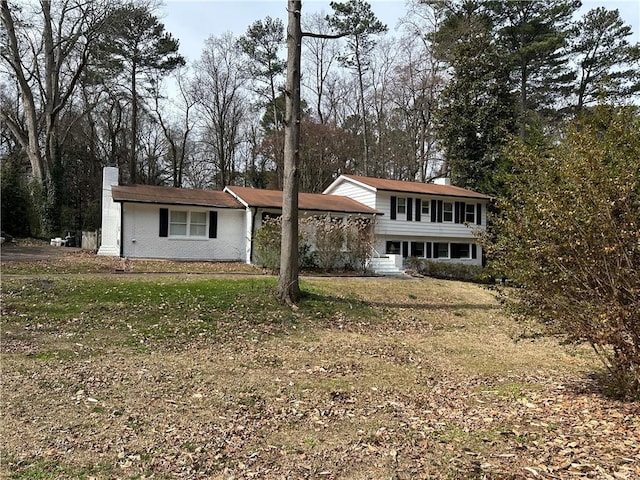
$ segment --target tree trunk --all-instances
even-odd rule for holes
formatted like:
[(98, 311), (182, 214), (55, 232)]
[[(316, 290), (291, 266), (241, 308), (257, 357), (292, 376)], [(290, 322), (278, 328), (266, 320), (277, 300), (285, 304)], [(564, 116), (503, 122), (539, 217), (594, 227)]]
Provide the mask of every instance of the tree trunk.
[(20, 48), (15, 28), (15, 22), (6, 0), (2, 0), (0, 4), (1, 20), (7, 36), (6, 53), (6, 59), (16, 77), (24, 113), (25, 129), (16, 118), (12, 118), (3, 112), (0, 115), (25, 151), (30, 162), (33, 179), (40, 185), (48, 176), (48, 172), (45, 168), (40, 148), (38, 135), (39, 131), (38, 118), (33, 94), (22, 66)]
[(137, 87), (136, 82), (137, 78), (137, 68), (134, 60), (132, 67), (131, 76), (131, 139), (129, 163), (130, 180), (130, 184), (137, 184), (136, 146), (137, 144), (138, 110)]
[(366, 117), (366, 108), (364, 96), (364, 88), (363, 77), (364, 73), (361, 65), (359, 53), (356, 51), (356, 57), (358, 78), (360, 94), (361, 117), (363, 133), (363, 172), (364, 176), (369, 176), (369, 138), (368, 125)]
[(300, 121), (300, 75), (302, 34), (300, 21), (302, 4), (301, 0), (288, 0), (287, 63), (287, 78), (285, 96), (286, 107), (285, 117), (284, 162), (281, 257), (278, 287), (279, 300), (290, 305), (295, 305), (299, 299), (300, 295), (298, 276), (298, 204), (299, 176), (298, 170), (299, 156)]
[(526, 130), (528, 117), (527, 100), (527, 86), (528, 74), (527, 65), (524, 59), (521, 64), (520, 108), (520, 122), (519, 131), (520, 139), (524, 141), (526, 138)]

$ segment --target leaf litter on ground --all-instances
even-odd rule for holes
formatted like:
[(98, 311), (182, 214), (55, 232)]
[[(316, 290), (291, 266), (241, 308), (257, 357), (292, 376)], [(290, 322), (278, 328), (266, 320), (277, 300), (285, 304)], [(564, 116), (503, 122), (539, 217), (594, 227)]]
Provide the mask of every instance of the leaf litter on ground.
[(640, 414), (638, 402), (622, 402), (606, 397), (592, 374), (599, 367), (586, 346), (567, 347), (550, 338), (513, 342), (517, 326), (502, 314), (489, 291), (475, 285), (431, 279), (399, 280), (364, 278), (304, 279), (303, 288), (308, 296), (296, 313), (275, 303), (272, 280), (179, 277), (70, 279), (66, 288), (59, 279), (11, 279), (3, 281), (1, 428), (0, 433), (1, 473), (8, 478), (332, 478), (483, 478), (502, 479), (573, 478), (640, 479)]

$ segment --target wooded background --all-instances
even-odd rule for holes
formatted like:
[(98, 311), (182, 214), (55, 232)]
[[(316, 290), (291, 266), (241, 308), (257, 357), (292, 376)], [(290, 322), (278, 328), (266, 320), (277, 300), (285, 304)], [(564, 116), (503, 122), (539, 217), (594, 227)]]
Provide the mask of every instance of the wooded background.
[[(282, 189), (286, 26), (279, 19), (267, 18), (251, 23), (243, 35), (210, 36), (198, 60), (188, 65), (179, 52), (179, 42), (160, 22), (158, 5), (143, 2), (102, 0), (22, 1), (0, 0), (2, 27), (0, 57), (0, 154), (2, 161), (2, 230), (16, 236), (44, 236), (100, 228), (101, 168), (106, 165), (119, 165), (122, 182), (218, 189), (231, 184)], [(598, 8), (576, 18), (581, 2), (570, 0), (508, 1), (417, 1), (409, 4), (401, 35), (391, 35), (363, 0), (350, 0), (344, 3), (333, 2), (331, 15), (302, 15), (303, 30), (327, 35), (344, 34), (340, 39), (305, 37), (302, 46), (302, 117), (300, 156), (300, 191), (321, 192), (340, 172), (423, 182), (440, 175), (451, 175), (454, 184), (497, 196), (505, 192), (503, 173), (511, 169), (504, 148), (514, 136), (532, 145), (562, 136), (566, 126), (598, 104), (636, 104), (640, 87), (640, 45), (628, 43), (632, 33), (617, 11)]]

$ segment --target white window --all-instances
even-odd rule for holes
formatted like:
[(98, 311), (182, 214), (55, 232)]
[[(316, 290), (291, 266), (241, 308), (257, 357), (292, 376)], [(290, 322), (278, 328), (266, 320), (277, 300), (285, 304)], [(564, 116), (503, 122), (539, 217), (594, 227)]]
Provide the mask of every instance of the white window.
[(451, 202), (444, 202), (443, 205), (443, 221), (446, 222), (453, 222), (453, 210), (454, 204)]
[(170, 211), (170, 225), (169, 232), (170, 236), (187, 236), (188, 215), (188, 211)]
[(400, 197), (397, 200), (397, 213), (400, 214), (406, 214), (406, 198)]
[(430, 210), (430, 201), (428, 200), (423, 200), (421, 206), (421, 213), (425, 220), (429, 220)]
[(190, 221), (189, 236), (203, 237), (206, 236), (207, 218), (206, 212), (190, 212)]
[(170, 213), (169, 228), (169, 236), (177, 237), (181, 236), (186, 237), (200, 237), (205, 238), (207, 234), (207, 216), (206, 212), (175, 211), (171, 209)]
[(475, 204), (466, 204), (465, 207), (465, 222), (470, 223), (475, 223), (475, 212), (476, 208)]

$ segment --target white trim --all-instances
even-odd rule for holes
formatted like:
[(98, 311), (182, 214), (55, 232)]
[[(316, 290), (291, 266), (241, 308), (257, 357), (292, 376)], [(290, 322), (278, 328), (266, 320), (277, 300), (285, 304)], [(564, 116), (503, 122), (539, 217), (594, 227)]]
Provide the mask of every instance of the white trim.
[(346, 181), (350, 183), (364, 188), (370, 191), (375, 193), (377, 192), (377, 188), (362, 182), (347, 177), (341, 174), (334, 182), (321, 193), (326, 194), (331, 194), (330, 192), (334, 190), (341, 183)]
[(240, 197), (237, 193), (232, 190), (228, 186), (223, 189), (223, 192), (226, 192), (230, 194), (246, 208), (249, 208), (249, 204)]

